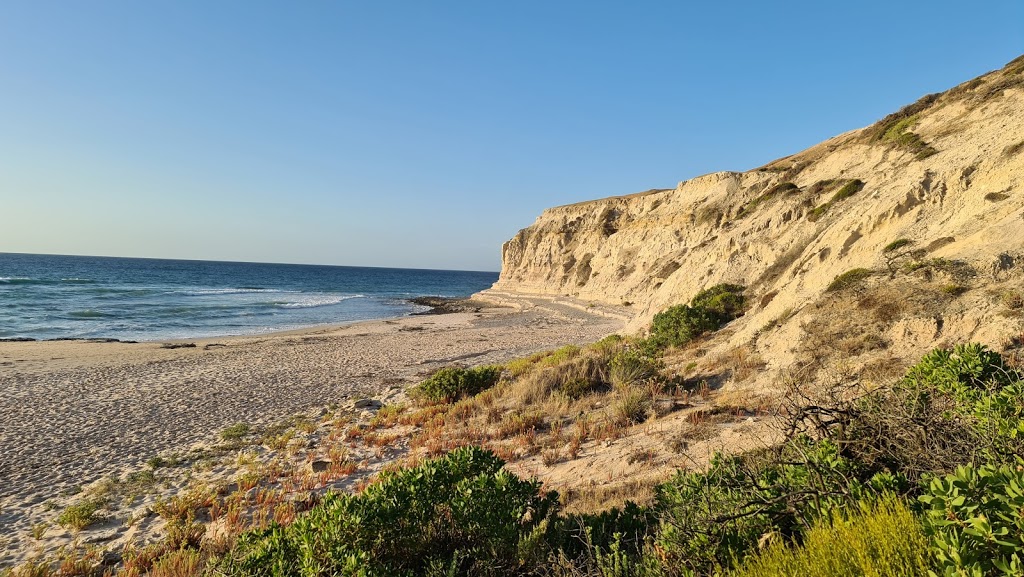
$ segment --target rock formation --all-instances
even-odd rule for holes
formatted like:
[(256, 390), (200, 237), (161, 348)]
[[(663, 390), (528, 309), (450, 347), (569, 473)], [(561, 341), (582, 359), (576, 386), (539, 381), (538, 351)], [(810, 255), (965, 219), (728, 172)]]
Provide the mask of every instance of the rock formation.
[[(827, 289), (836, 277), (854, 268), (870, 269), (874, 274), (867, 283), (875, 298), (905, 300), (921, 291), (949, 296), (885, 319), (879, 337), (897, 350), (906, 343), (908, 355), (945, 340), (979, 339), (1001, 347), (1022, 326), (1012, 305), (1014, 287), (1019, 288), (1024, 250), (1024, 55), (1002, 68), (937, 95), (929, 95), (868, 127), (842, 134), (804, 151), (746, 172), (717, 172), (682, 182), (674, 189), (657, 190), (551, 208), (504, 245), (501, 278), (484, 296), (509, 293), (563, 296), (606, 305), (628, 305), (635, 315), (627, 331), (641, 331), (658, 311), (689, 300), (697, 291), (722, 282), (746, 285), (752, 306), (745, 317), (736, 323), (729, 339), (733, 346), (760, 338), (774, 361), (796, 359), (793, 347), (773, 346), (762, 330), (770, 323), (783, 340), (806, 340), (806, 326), (822, 316), (803, 309), (836, 297)], [(860, 310), (870, 309), (860, 293), (845, 300), (857, 300)]]

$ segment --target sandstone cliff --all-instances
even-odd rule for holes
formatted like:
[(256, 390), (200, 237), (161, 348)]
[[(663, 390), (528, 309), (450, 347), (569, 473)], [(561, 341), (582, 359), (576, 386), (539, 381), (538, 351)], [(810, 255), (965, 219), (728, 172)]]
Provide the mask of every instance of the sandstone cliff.
[[(934, 302), (884, 317), (879, 338), (910, 355), (944, 340), (976, 339), (1002, 346), (1021, 326), (1012, 301), (1024, 259), (1024, 56), (1002, 68), (937, 95), (928, 96), (869, 127), (842, 134), (802, 152), (746, 172), (718, 172), (680, 183), (675, 189), (650, 191), (549, 209), (504, 245), (501, 278), (485, 296), (506, 293), (564, 296), (598, 304), (627, 306), (634, 316), (627, 331), (642, 330), (657, 311), (685, 301), (702, 289), (724, 281), (746, 285), (753, 307), (733, 328), (729, 341), (733, 346), (760, 338), (759, 348), (771, 351), (772, 362), (788, 364), (800, 357), (792, 342), (807, 340), (807, 325), (825, 316), (803, 310), (811, 304), (824, 307), (831, 294), (826, 289), (839, 274), (860, 267), (876, 272), (866, 283), (876, 299), (906, 301), (922, 292), (935, 295)], [(898, 240), (907, 246), (885, 252), (885, 247)]]

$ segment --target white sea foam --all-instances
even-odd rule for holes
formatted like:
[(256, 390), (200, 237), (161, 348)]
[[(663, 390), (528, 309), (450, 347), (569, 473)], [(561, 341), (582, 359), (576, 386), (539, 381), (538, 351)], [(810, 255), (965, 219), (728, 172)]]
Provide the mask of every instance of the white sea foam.
[(308, 308), (331, 305), (340, 303), (344, 301), (356, 298), (364, 298), (364, 295), (308, 295), (310, 296), (300, 297), (295, 301), (279, 305), (284, 308)]

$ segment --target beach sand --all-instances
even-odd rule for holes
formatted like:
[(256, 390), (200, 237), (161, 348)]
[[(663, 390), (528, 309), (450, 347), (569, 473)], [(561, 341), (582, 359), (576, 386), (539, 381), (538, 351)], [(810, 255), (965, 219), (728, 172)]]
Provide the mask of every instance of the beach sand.
[(0, 494), (0, 536), (10, 537), (36, 523), (48, 500), (106, 476), (115, 476), (140, 467), (150, 458), (215, 438), (218, 432), (235, 423), (269, 424), (298, 413), (309, 413), (328, 406), (345, 406), (365, 396), (388, 401), (438, 367), (453, 364), (475, 365), (500, 362), (566, 344), (592, 342), (623, 327), (622, 317), (605, 316), (606, 311), (536, 298), (503, 299), (503, 307), (485, 306), (473, 312), (415, 316), (246, 337), (229, 337), (177, 342), (196, 345), (165, 349), (166, 343), (0, 342)]

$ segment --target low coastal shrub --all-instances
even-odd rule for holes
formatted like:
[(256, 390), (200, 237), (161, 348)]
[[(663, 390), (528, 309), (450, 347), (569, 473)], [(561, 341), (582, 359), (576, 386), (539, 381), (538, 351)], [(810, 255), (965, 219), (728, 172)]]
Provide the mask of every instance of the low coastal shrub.
[(931, 480), (927, 492), (918, 499), (926, 506), (926, 526), (933, 539), (935, 553), (943, 575), (995, 575), (1018, 576), (1024, 574), (1024, 471), (1020, 466), (968, 465), (957, 467), (957, 472)]
[[(951, 349), (937, 349), (927, 355), (916, 365), (909, 370), (896, 389), (911, 392), (910, 398), (918, 407), (928, 403), (938, 404), (943, 416), (965, 424), (972, 430), (978, 458), (988, 461), (1007, 461), (1007, 456), (1024, 455), (1024, 380), (1019, 372), (1006, 364), (1002, 356), (981, 344), (961, 344)], [(971, 454), (963, 454), (965, 463)]]
[(900, 238), (888, 244), (883, 248), (882, 253), (890, 253), (898, 250), (913, 244), (912, 240), (905, 238)]
[(797, 438), (786, 443), (778, 451), (765, 451), (744, 456), (715, 456), (706, 472), (681, 471), (658, 488), (655, 507), (660, 515), (661, 526), (655, 541), (656, 550), (666, 559), (668, 566), (684, 568), (698, 575), (712, 574), (722, 570), (757, 549), (759, 543), (766, 535), (788, 540), (798, 537), (819, 519), (872, 494), (898, 489), (901, 485), (899, 477), (883, 474), (871, 475), (856, 462), (843, 456), (838, 445), (827, 440), (818, 442)]
[(784, 194), (793, 194), (799, 192), (799, 186), (791, 182), (781, 182), (769, 188), (769, 189), (754, 199), (741, 206), (737, 212), (737, 218), (742, 218), (753, 212), (758, 206), (773, 199), (778, 196)]
[[(653, 489), (653, 502), (588, 515), (563, 513), (556, 495), (507, 471), (502, 460), (489, 451), (469, 446), (404, 469), (386, 469), (359, 494), (325, 494), (311, 510), (283, 524), (269, 522), (239, 536), (233, 550), (212, 552), (202, 526), (194, 521), (202, 505), (200, 494), (153, 507), (168, 523), (168, 539), (145, 567), (188, 566), (187, 574), (271, 577), (419, 575), (661, 577), (867, 575), (1021, 575), (1024, 564), (1024, 387), (1021, 374), (996, 353), (978, 344), (932, 351), (890, 386), (853, 398), (841, 396), (779, 413), (789, 433), (780, 445), (736, 455), (715, 455), (706, 470), (682, 470)], [(543, 365), (551, 353), (535, 357), (521, 379), (532, 387), (538, 383), (561, 404), (571, 382), (543, 379), (581, 378), (581, 391), (598, 382), (608, 385), (616, 366), (629, 369), (606, 398), (610, 424), (639, 422), (650, 415), (651, 388), (641, 384), (661, 363), (635, 342), (618, 338), (585, 347), (561, 349), (557, 364)], [(519, 380), (483, 394), (501, 393), (517, 403), (508, 413), (495, 412), (498, 437), (520, 435), (532, 444), (539, 430), (557, 431), (562, 444), (562, 423), (550, 420), (543, 407), (519, 402)], [(742, 310), (742, 295), (720, 289), (695, 296), (688, 307), (734, 314)], [(537, 453), (549, 467), (566, 457), (565, 445), (537, 443)], [(454, 406), (436, 405), (423, 410), (434, 415), (454, 413)], [(642, 463), (654, 454), (642, 449), (629, 457), (629, 464)]]
[(90, 526), (103, 520), (103, 516), (98, 513), (105, 505), (105, 501), (101, 499), (87, 499), (76, 504), (67, 507), (57, 518), (57, 522), (60, 526), (72, 529), (76, 531), (80, 531)]
[(635, 347), (629, 347), (623, 349), (612, 357), (610, 363), (609, 376), (611, 384), (617, 388), (627, 387), (644, 383), (656, 379), (664, 365), (658, 358), (650, 356), (647, 352)]
[(826, 292), (833, 292), (850, 289), (860, 285), (866, 279), (874, 274), (872, 270), (864, 268), (855, 268), (839, 275), (826, 287)]
[(865, 183), (858, 179), (853, 179), (848, 181), (838, 190), (834, 194), (830, 200), (814, 208), (807, 213), (807, 218), (813, 222), (818, 220), (835, 204), (852, 196), (864, 188)]
[(667, 347), (682, 345), (706, 333), (715, 331), (742, 314), (744, 302), (743, 286), (732, 284), (719, 284), (703, 291), (694, 296), (689, 305), (677, 305), (655, 315), (650, 328), (650, 335), (646, 342), (648, 352), (656, 352)]
[(327, 494), (319, 505), (288, 527), (273, 525), (267, 529), (243, 534), (223, 568), (228, 575), (278, 577), (316, 575), (388, 576), (415, 575), (517, 575), (536, 569), (550, 519), (557, 513), (557, 494), (541, 492), (540, 482), (523, 480), (503, 468), (504, 462), (487, 450), (471, 447), (454, 450), (443, 458), (429, 460), (414, 468), (382, 473), (378, 481), (358, 495)]
[(581, 348), (574, 345), (567, 345), (553, 351), (539, 361), (539, 365), (548, 367), (560, 365), (578, 356), (581, 352)]
[(501, 378), (502, 366), (482, 366), (469, 369), (458, 367), (446, 367), (439, 370), (412, 390), (411, 394), (417, 399), (430, 403), (449, 403), (464, 397), (474, 395), (493, 386)]
[[(504, 392), (521, 405), (530, 405), (547, 400), (553, 395), (560, 397), (564, 400), (575, 401), (595, 392), (606, 391), (613, 383), (613, 372), (618, 370), (614, 378), (627, 378), (626, 371), (638, 370), (637, 378), (653, 378), (660, 367), (659, 362), (645, 351), (641, 352), (642, 346), (632, 339), (627, 339), (618, 335), (612, 335), (595, 343), (582, 347), (570, 345), (551, 351), (511, 361), (505, 365), (511, 386)], [(635, 359), (626, 360), (634, 355)]]
[(919, 119), (919, 114), (914, 114), (891, 124), (881, 135), (880, 140), (905, 148), (915, 153), (915, 157), (919, 159), (926, 158), (938, 152), (923, 140), (920, 136), (909, 130)]
[(230, 442), (233, 441), (239, 441), (249, 434), (251, 431), (251, 427), (246, 423), (237, 423), (222, 430), (220, 434), (222, 440)]
[(864, 188), (864, 182), (858, 179), (853, 179), (844, 184), (833, 196), (830, 202), (835, 203), (846, 199), (852, 196)]
[(820, 520), (807, 532), (799, 546), (791, 547), (777, 541), (764, 550), (749, 558), (729, 576), (735, 577), (899, 577), (927, 575), (930, 568), (930, 551), (921, 523), (900, 498), (890, 494), (875, 501), (862, 502), (847, 512), (840, 512), (830, 520)]

